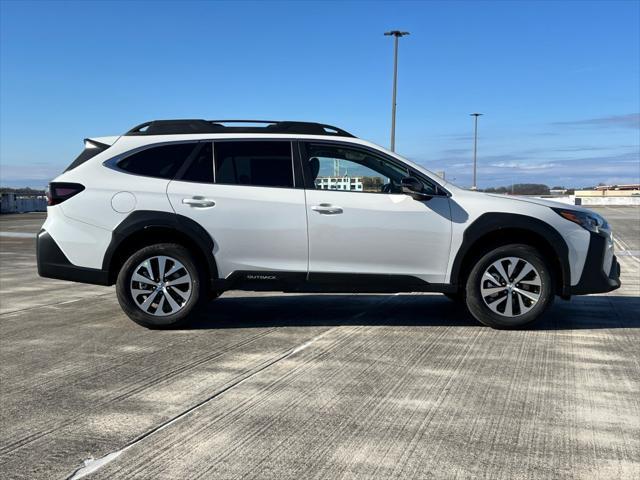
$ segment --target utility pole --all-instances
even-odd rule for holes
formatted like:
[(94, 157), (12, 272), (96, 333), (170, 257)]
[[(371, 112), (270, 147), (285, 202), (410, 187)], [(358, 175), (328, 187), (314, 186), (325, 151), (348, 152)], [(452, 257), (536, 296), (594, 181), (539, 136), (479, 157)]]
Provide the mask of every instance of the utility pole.
[(474, 117), (474, 145), (473, 168), (473, 183), (471, 189), (473, 190), (477, 190), (477, 149), (478, 127), (478, 117), (484, 114), (480, 113), (473, 113), (469, 115)]
[(398, 49), (398, 39), (403, 36), (409, 35), (409, 32), (405, 32), (397, 30), (393, 30), (384, 33), (385, 36), (394, 36), (394, 66), (393, 83), (392, 106), (391, 131), (390, 151), (395, 151), (395, 132), (396, 110), (397, 84)]

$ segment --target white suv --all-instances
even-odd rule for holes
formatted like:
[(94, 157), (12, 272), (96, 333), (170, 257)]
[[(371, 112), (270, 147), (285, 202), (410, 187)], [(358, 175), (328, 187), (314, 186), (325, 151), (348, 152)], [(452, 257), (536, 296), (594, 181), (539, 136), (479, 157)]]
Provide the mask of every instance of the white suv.
[(85, 139), (85, 150), (50, 186), (48, 215), (37, 240), (38, 270), (41, 276), (105, 285), (116, 284), (117, 298), (129, 318), (152, 329), (181, 325), (198, 306), (230, 289), (300, 292), (440, 292), (464, 304), (478, 321), (496, 328), (514, 328), (530, 323), (544, 312), (557, 295), (568, 299), (571, 295), (611, 291), (619, 287), (619, 265), (613, 253), (612, 235), (605, 219), (585, 209), (537, 199), (492, 195), (459, 189), (412, 162), (335, 127), (315, 123), (236, 121), (166, 120), (145, 123), (120, 136)]

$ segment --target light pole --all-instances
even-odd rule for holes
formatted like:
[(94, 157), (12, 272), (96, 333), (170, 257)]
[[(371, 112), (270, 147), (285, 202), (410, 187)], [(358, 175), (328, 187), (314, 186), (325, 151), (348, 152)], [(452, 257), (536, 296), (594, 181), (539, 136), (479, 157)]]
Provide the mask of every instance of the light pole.
[(392, 106), (391, 133), (391, 145), (390, 147), (391, 151), (395, 151), (395, 129), (396, 107), (397, 85), (397, 76), (398, 54), (398, 39), (403, 36), (409, 35), (409, 32), (405, 32), (397, 30), (393, 30), (384, 33), (385, 36), (394, 36), (394, 72), (393, 83)]
[(478, 127), (478, 117), (484, 114), (480, 113), (473, 113), (469, 115), (474, 117), (474, 146), (473, 169), (473, 179), (472, 190), (477, 190), (477, 149)]

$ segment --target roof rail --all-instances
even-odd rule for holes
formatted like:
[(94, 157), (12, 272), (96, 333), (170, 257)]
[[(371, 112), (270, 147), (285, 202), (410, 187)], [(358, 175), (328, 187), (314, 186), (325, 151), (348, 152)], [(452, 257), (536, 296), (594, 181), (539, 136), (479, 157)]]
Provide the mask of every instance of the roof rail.
[[(324, 124), (309, 122), (284, 121), (250, 120), (213, 120), (191, 119), (180, 119), (178, 120), (155, 120), (143, 123), (129, 130), (125, 135), (130, 136), (155, 135), (186, 134), (221, 133), (269, 133), (292, 134), (325, 135), (349, 137), (355, 136), (337, 127)], [(259, 126), (253, 125), (227, 125), (230, 124), (259, 124)]]

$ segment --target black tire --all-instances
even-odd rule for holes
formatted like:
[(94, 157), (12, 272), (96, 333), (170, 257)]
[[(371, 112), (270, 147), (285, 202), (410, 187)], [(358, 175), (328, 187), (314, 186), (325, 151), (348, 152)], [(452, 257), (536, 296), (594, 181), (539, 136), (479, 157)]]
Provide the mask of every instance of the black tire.
[[(203, 273), (198, 267), (189, 251), (180, 244), (162, 243), (148, 246), (132, 254), (126, 261), (119, 272), (116, 284), (116, 291), (119, 304), (128, 317), (140, 325), (153, 329), (166, 329), (179, 327), (186, 323), (192, 313), (202, 305), (203, 301), (207, 299), (207, 293), (203, 287)], [(186, 285), (190, 285), (190, 296), (175, 313), (158, 316), (148, 313), (138, 306), (131, 291), (131, 280), (133, 275), (142, 262), (156, 256), (165, 256), (176, 260), (182, 264), (190, 278)], [(173, 301), (180, 301), (180, 297), (172, 294)], [(156, 299), (168, 293), (158, 292)], [(149, 297), (137, 295), (139, 299), (144, 299)], [(176, 275), (184, 272), (180, 269)], [(144, 288), (155, 288), (151, 285)], [(160, 303), (155, 301), (151, 305)]]
[[(490, 327), (498, 329), (514, 329), (523, 327), (537, 320), (552, 304), (555, 296), (552, 271), (544, 257), (533, 247), (520, 244), (511, 244), (494, 249), (484, 254), (473, 267), (466, 280), (466, 305), (470, 312), (478, 321)], [(488, 280), (483, 276), (488, 269), (497, 274), (497, 271), (492, 269), (491, 264), (507, 257), (513, 257), (523, 260), (532, 266), (537, 271), (523, 278), (535, 278), (535, 273), (539, 279), (540, 286), (531, 286), (527, 280), (517, 284), (513, 282), (518, 276), (518, 271), (524, 271), (524, 267), (519, 270), (514, 269), (508, 283), (505, 284), (504, 290), (487, 297), (490, 304), (497, 309), (503, 308), (505, 312), (494, 312), (484, 300), (481, 291), (483, 285), (490, 288), (499, 283), (495, 281)], [(538, 296), (537, 301), (531, 302), (529, 298), (518, 293), (518, 288), (530, 296)], [(508, 307), (511, 307), (512, 317), (506, 314)], [(508, 295), (512, 296), (511, 303), (508, 302)], [(513, 262), (506, 261), (507, 268)], [(518, 266), (527, 265), (518, 261)]]

